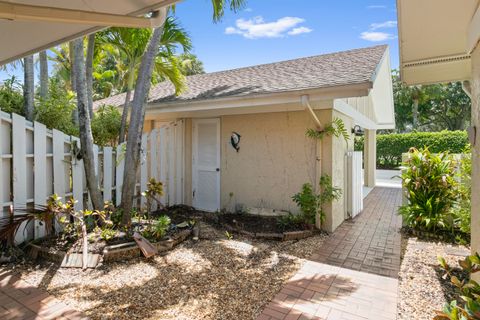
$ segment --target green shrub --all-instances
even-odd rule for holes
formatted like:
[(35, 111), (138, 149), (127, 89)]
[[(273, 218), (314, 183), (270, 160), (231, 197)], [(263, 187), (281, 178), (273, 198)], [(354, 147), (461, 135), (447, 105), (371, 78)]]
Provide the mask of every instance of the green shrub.
[(409, 153), (409, 157), (403, 165), (402, 177), (408, 204), (400, 207), (399, 212), (410, 227), (418, 229), (428, 230), (447, 229), (453, 226), (453, 222), (452, 209), (456, 203), (458, 196), (458, 184), (455, 178), (456, 168), (455, 160), (447, 153), (443, 153), (433, 154), (428, 148), (419, 150), (412, 148)]
[[(377, 135), (377, 168), (395, 168), (399, 167), (402, 161), (402, 154), (407, 152), (411, 148), (416, 148), (418, 149), (426, 147), (433, 153), (447, 152), (452, 153), (461, 153), (469, 143), (466, 131), (442, 131), (440, 132), (418, 132), (402, 134), (389, 134)], [(359, 151), (363, 151), (364, 137), (357, 137), (355, 140), (355, 150)]]
[(92, 134), (94, 139), (94, 143), (100, 146), (108, 146), (106, 145), (114, 146), (116, 145), (119, 135), (121, 124), (121, 114), (117, 107), (112, 106), (108, 106), (102, 105), (94, 114), (93, 120), (91, 122), (92, 130)]
[(49, 95), (46, 99), (40, 99), (35, 108), (35, 120), (46, 125), (50, 129), (57, 129), (69, 135), (78, 135), (78, 129), (72, 121), (72, 113), (76, 108), (76, 101), (74, 92), (64, 90), (55, 78), (50, 78)]
[(311, 184), (307, 183), (304, 184), (301, 191), (292, 197), (293, 201), (299, 206), (301, 213), (301, 218), (305, 224), (315, 224), (316, 215), (318, 214), (322, 223), (324, 222), (325, 218), (324, 205), (341, 197), (342, 191), (332, 185), (331, 177), (327, 175), (323, 175), (320, 179), (319, 183), (320, 189), (320, 193), (315, 193)]
[(168, 216), (164, 215), (162, 216), (161, 216), (151, 224), (148, 228), (143, 231), (143, 236), (150, 239), (159, 240), (163, 238), (166, 234), (169, 228), (170, 228), (171, 220)]
[(462, 275), (465, 275), (464, 279), (460, 279), (452, 273), (453, 270), (449, 267), (444, 258), (439, 257), (439, 261), (442, 268), (446, 271), (446, 275), (450, 278), (451, 283), (457, 288), (459, 298), (450, 302), (444, 306), (443, 311), (437, 311), (434, 320), (471, 320), (480, 319), (480, 286), (476, 281), (472, 280), (472, 274), (480, 271), (480, 256), (477, 252), (475, 255), (468, 256), (464, 260), (460, 260), (459, 264), (462, 269)]
[(0, 108), (4, 111), (10, 113), (16, 113), (20, 115), (24, 115), (24, 100), (21, 86), (18, 82), (14, 76), (12, 78), (5, 80), (0, 87)]

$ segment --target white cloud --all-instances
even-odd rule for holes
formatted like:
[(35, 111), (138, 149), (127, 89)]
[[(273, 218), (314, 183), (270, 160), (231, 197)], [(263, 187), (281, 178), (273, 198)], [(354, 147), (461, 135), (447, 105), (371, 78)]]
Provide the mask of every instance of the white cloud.
[(269, 38), (276, 38), (283, 37), (286, 35), (298, 35), (304, 33), (312, 32), (312, 29), (298, 25), (306, 21), (304, 19), (297, 17), (284, 17), (272, 22), (267, 22), (260, 16), (258, 16), (248, 20), (242, 19), (236, 20), (235, 27), (231, 26), (225, 29), (225, 34), (239, 34), (248, 39)]
[(397, 38), (392, 34), (383, 32), (365, 31), (367, 32), (362, 32), (360, 36), (361, 39), (374, 42), (378, 42), (382, 41), (391, 40)]
[(297, 35), (305, 33), (309, 33), (313, 31), (311, 28), (305, 27), (297, 27), (299, 28), (295, 28), (288, 32), (289, 35)]
[(366, 7), (369, 9), (384, 9), (388, 8), (384, 5), (370, 5)]
[(391, 21), (387, 21), (380, 23), (374, 23), (370, 25), (370, 29), (373, 30), (375, 30), (385, 28), (395, 28), (397, 25), (397, 21), (389, 20)]
[(248, 12), (252, 12), (253, 10), (254, 9), (247, 7), (249, 8), (247, 8), (243, 11)]

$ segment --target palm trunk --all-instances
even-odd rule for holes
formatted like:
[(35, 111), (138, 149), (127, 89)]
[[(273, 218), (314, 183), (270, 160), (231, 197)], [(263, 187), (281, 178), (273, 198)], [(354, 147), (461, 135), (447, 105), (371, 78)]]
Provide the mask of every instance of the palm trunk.
[(94, 56), (95, 38), (95, 34), (90, 34), (88, 38), (87, 54), (86, 59), (86, 76), (87, 92), (88, 108), (90, 119), (93, 119), (93, 60)]
[(25, 114), (27, 120), (33, 121), (34, 115), (34, 59), (33, 55), (24, 58), (24, 92)]
[[(77, 92), (77, 87), (76, 82), (77, 84), (77, 78), (75, 74), (74, 61), (75, 57), (74, 50), (75, 52), (74, 45), (74, 41), (70, 41), (69, 44), (69, 49), (70, 69), (70, 74), (72, 91)], [(78, 108), (75, 108), (72, 113), (72, 120), (77, 126), (79, 123), (79, 121)], [(83, 56), (83, 50), (82, 52), (82, 58)]]
[(130, 106), (131, 94), (132, 90), (128, 88), (126, 92), (126, 97), (123, 110), (122, 113), (121, 126), (119, 136), (119, 142), (120, 144), (124, 142), (125, 140), (126, 125)]
[[(86, 77), (85, 68), (83, 39), (81, 38), (73, 41), (74, 56), (73, 67), (76, 80), (77, 104), (80, 133), (80, 138), (81, 150), (83, 158), (87, 186), (93, 206), (95, 210), (103, 210), (103, 202), (99, 187), (98, 180), (95, 169), (93, 146), (93, 139), (90, 120), (90, 116), (88, 110), (88, 106), (86, 86)], [(78, 199), (76, 200), (80, 201), (83, 199)]]
[(47, 55), (46, 51), (41, 51), (39, 54), (40, 74), (40, 96), (43, 100), (47, 98), (48, 94), (48, 64)]
[(134, 79), (135, 74), (134, 69), (135, 61), (133, 61), (129, 67), (128, 74), (126, 97), (123, 110), (122, 113), (121, 125), (119, 137), (119, 143), (123, 143), (125, 141), (126, 125), (129, 112), (130, 108), (130, 103), (132, 90), (134, 85)]
[(135, 192), (136, 178), (139, 165), (141, 147), (141, 143), (145, 114), (146, 104), (151, 83), (154, 59), (156, 55), (163, 30), (163, 23), (162, 26), (155, 29), (148, 45), (142, 59), (136, 83), (133, 101), (132, 102), (132, 109), (127, 137), (127, 148), (125, 156), (125, 166), (122, 193), (122, 203), (123, 213), (122, 224), (129, 225), (131, 221), (131, 213)]

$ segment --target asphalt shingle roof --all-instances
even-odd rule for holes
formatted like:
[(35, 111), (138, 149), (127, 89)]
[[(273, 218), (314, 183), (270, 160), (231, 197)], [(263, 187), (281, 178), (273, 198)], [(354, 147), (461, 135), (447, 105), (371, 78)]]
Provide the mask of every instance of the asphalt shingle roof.
[[(226, 97), (232, 97), (285, 92), (309, 89), (313, 89), (358, 84), (372, 81), (373, 76), (387, 48), (386, 44), (373, 47), (358, 49), (309, 57), (218, 72), (190, 76), (186, 78), (186, 89), (180, 96), (175, 96), (173, 85), (167, 81), (161, 83), (151, 88), (148, 103), (162, 102), (184, 102), (204, 100)], [(119, 106), (124, 104), (125, 94), (123, 93), (95, 102), (95, 107), (105, 104)]]

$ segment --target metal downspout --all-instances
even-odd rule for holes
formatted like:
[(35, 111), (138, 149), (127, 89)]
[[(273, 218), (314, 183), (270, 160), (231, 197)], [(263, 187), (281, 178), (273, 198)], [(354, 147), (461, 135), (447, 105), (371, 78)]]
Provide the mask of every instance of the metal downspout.
[[(316, 140), (316, 163), (315, 172), (316, 176), (315, 177), (314, 187), (317, 192), (320, 192), (319, 188), (319, 184), (322, 173), (322, 140)], [(312, 118), (318, 131), (322, 131), (324, 128), (322, 124), (318, 118), (310, 104), (308, 95), (302, 95), (301, 100), (302, 106), (306, 109)], [(317, 229), (321, 229), (321, 223), (320, 218), (317, 214), (316, 218), (315, 225)]]

